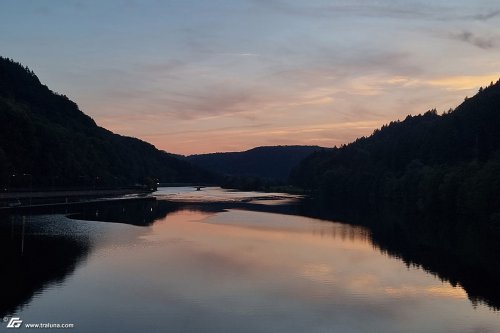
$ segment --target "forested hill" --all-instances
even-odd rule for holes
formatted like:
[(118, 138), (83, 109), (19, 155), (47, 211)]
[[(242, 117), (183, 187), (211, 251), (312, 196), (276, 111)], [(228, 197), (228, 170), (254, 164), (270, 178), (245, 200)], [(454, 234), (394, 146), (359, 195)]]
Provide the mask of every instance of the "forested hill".
[(93, 186), (128, 185), (148, 182), (156, 178), (163, 182), (177, 182), (208, 181), (210, 174), (191, 164), (163, 151), (159, 151), (152, 145), (137, 139), (118, 135), (98, 126), (91, 118), (80, 111), (77, 105), (65, 96), (53, 92), (43, 85), (31, 70), (9, 59), (0, 57), (0, 187), (5, 188), (11, 186), (27, 186), (29, 182), (34, 186), (66, 186), (70, 185)]
[(406, 215), (448, 218), (455, 220), (478, 220), (500, 225), (500, 81), (478, 92), (474, 97), (468, 98), (454, 110), (439, 116), (434, 109), (418, 116), (409, 116), (403, 121), (396, 121), (375, 131), (370, 137), (359, 139), (348, 145), (328, 151), (318, 152), (305, 159), (293, 174), (292, 179), (295, 184), (315, 191), (329, 200), (330, 204), (339, 207), (352, 206), (404, 213)]
[(194, 155), (188, 156), (187, 159), (203, 168), (229, 176), (256, 177), (270, 180), (287, 181), (291, 170), (298, 165), (301, 160), (312, 153), (324, 149), (317, 146), (266, 146), (264, 147), (257, 147), (246, 151), (240, 152), (217, 153)]

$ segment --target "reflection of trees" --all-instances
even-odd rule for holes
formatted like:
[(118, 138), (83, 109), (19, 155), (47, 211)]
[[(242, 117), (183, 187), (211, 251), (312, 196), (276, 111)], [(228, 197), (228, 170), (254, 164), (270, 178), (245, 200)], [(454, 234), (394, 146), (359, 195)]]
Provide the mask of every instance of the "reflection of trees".
[(462, 285), (473, 305), (482, 302), (496, 310), (500, 310), (500, 289), (497, 284), (500, 279), (500, 242), (500, 232), (491, 228), (475, 226), (471, 224), (430, 223), (423, 221), (409, 221), (394, 217), (378, 217), (374, 214), (368, 215), (358, 212), (352, 212), (341, 215), (334, 214), (325, 204), (308, 202), (298, 208), (297, 214), (335, 221), (344, 221), (368, 227), (371, 231), (372, 242), (383, 252), (400, 259), (410, 266), (417, 266), (453, 285)]
[(122, 223), (140, 226), (146, 226), (151, 224), (155, 221), (164, 217), (169, 213), (179, 209), (179, 205), (165, 201), (155, 200), (122, 200), (120, 201), (100, 202), (89, 205), (84, 205), (76, 211), (76, 213), (70, 215), (71, 218), (77, 219), (97, 221)]
[[(400, 259), (408, 265), (417, 266), (453, 285), (462, 285), (472, 303), (482, 302), (495, 309), (500, 309), (500, 290), (497, 285), (500, 280), (500, 242), (500, 232), (478, 227), (470, 224), (432, 224), (421, 221), (415, 221), (408, 223), (399, 219), (387, 217), (383, 218), (372, 215), (365, 215), (360, 212), (352, 212), (341, 215), (333, 214), (326, 204), (307, 202), (301, 204), (279, 205), (262, 205), (253, 203), (235, 202), (184, 204), (169, 205), (172, 210), (186, 209), (210, 212), (218, 212), (228, 209), (241, 209), (253, 211), (305, 216), (333, 221), (347, 221), (354, 224), (368, 227), (371, 232), (371, 241), (383, 252)], [(337, 236), (349, 238), (349, 234), (342, 235), (342, 229)]]
[[(183, 209), (215, 213), (230, 209), (242, 209), (251, 211), (303, 216), (333, 221), (348, 221), (354, 224), (368, 227), (371, 232), (371, 241), (385, 253), (401, 259), (408, 265), (416, 265), (454, 285), (459, 284), (464, 288), (473, 303), (483, 302), (493, 308), (500, 309), (500, 291), (497, 287), (500, 276), (500, 245), (495, 241), (500, 235), (472, 228), (456, 225), (452, 227), (410, 223), (402, 223), (396, 219), (377, 219), (372, 216), (352, 215), (337, 216), (331, 213), (324, 205), (307, 202), (299, 205), (261, 205), (253, 203), (230, 202), (214, 203), (174, 203), (158, 200), (105, 202), (72, 208), (64, 212), (77, 219), (123, 223), (141, 226), (149, 225), (173, 212)], [(2, 272), (0, 282), (3, 288), (0, 300), (0, 317), (12, 313), (21, 306), (28, 303), (35, 293), (39, 293), (54, 283), (62, 283), (88, 255), (92, 249), (92, 235), (77, 238), (66, 234), (56, 235), (36, 231), (42, 224), (25, 222), (23, 227), (23, 217), (0, 217), (0, 249), (2, 256)], [(335, 237), (353, 237), (347, 230), (334, 229)]]
[(481, 302), (497, 310), (500, 310), (500, 290), (498, 286), (500, 275), (500, 247), (498, 243), (499, 236), (479, 228), (458, 226), (442, 228), (429, 226), (416, 228), (412, 226), (393, 223), (383, 223), (372, 227), (373, 235), (373, 242), (383, 251), (392, 256), (400, 258), (408, 265), (420, 266), (427, 271), (438, 276), (441, 280), (448, 281), (453, 285), (461, 285), (467, 293), (469, 298), (473, 304)]
[[(28, 303), (35, 294), (41, 292), (51, 285), (63, 282), (89, 254), (92, 249), (92, 235), (88, 235), (76, 237), (68, 234), (55, 234), (44, 232), (44, 223), (30, 223), (38, 217), (25, 217), (17, 215), (0, 217), (0, 251), (3, 269), (0, 275), (0, 284), (2, 288), (0, 300), (0, 317), (14, 313), (20, 307)], [(176, 205), (164, 201), (148, 200), (126, 200), (113, 202), (104, 202), (66, 207), (41, 209), (36, 213), (62, 213), (78, 219), (96, 220), (110, 222), (115, 222), (146, 226), (163, 217), (176, 209)]]
[[(500, 309), (500, 289), (497, 284), (500, 279), (500, 242), (500, 232), (468, 224), (432, 224), (421, 221), (413, 221), (409, 223), (393, 217), (380, 218), (375, 215), (367, 215), (358, 211), (345, 213), (341, 215), (333, 213), (326, 204), (320, 202), (306, 201), (300, 204), (280, 205), (262, 205), (250, 203), (202, 203), (179, 206), (179, 208), (211, 212), (218, 212), (227, 209), (241, 209), (253, 211), (303, 216), (338, 222), (343, 221), (369, 228), (371, 237), (371, 242), (383, 252), (400, 259), (410, 266), (417, 266), (453, 285), (461, 285), (467, 293), (472, 304), (483, 303), (494, 309)], [(353, 229), (339, 230), (337, 236), (344, 238), (354, 237), (346, 232)]]
[(0, 283), (2, 287), (0, 302), (0, 317), (13, 313), (20, 306), (27, 304), (33, 295), (55, 283), (59, 283), (72, 273), (80, 262), (85, 259), (90, 249), (89, 239), (76, 239), (63, 235), (37, 235), (37, 226), (29, 223), (22, 217), (14, 217), (2, 218), (0, 222), (0, 252), (2, 256), (2, 272), (0, 276)]

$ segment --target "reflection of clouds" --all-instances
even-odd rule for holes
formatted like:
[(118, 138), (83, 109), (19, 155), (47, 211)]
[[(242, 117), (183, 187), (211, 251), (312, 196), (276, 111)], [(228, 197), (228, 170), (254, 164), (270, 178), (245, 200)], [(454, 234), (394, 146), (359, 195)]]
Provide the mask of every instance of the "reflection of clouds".
[(353, 277), (346, 281), (350, 289), (354, 292), (367, 292), (370, 294), (372, 294), (380, 282), (378, 278), (373, 274), (368, 273), (364, 273)]
[(232, 254), (215, 250), (202, 251), (195, 251), (191, 252), (191, 258), (195, 258), (195, 263), (199, 270), (203, 271), (205, 279), (209, 275), (220, 277), (225, 276), (249, 276), (256, 269), (255, 265), (249, 265), (245, 257), (238, 258), (233, 255)]
[(370, 244), (370, 233), (368, 229), (360, 226), (356, 226), (328, 221), (320, 221), (316, 219), (299, 216), (278, 214), (240, 210), (228, 210), (229, 214), (217, 214), (205, 220), (205, 222), (220, 225), (230, 226), (233, 228), (225, 228), (225, 232), (233, 232), (238, 233), (243, 231), (246, 236), (255, 235), (256, 237), (269, 238), (288, 236), (298, 240), (307, 242), (314, 241), (318, 238), (337, 240), (336, 242), (326, 244), (330, 245), (362, 249), (367, 248), (371, 249)]
[[(387, 314), (398, 311), (396, 302), (392, 310), (391, 299), (397, 298), (400, 305), (426, 302), (429, 295), (438, 299), (466, 299), (466, 295), (462, 288), (442, 283), (418, 269), (407, 270), (402, 261), (390, 258), (374, 249), (366, 229), (338, 223), (324, 222), (308, 218), (275, 214), (231, 210), (227, 212), (210, 215), (203, 213), (182, 211), (167, 217), (166, 222), (155, 224), (156, 231), (169, 237), (187, 237), (189, 242), (172, 244), (181, 248), (174, 252), (169, 275), (188, 274), (191, 278), (176, 283), (202, 286), (208, 281), (216, 281), (215, 290), (197, 290), (189, 298), (203, 295), (209, 299), (225, 297), (236, 290), (248, 291), (257, 285), (268, 294), (320, 304), (340, 301), (354, 307), (359, 297), (375, 304), (383, 303)], [(186, 221), (199, 221), (196, 223), (186, 223)]]
[(324, 264), (316, 264), (310, 263), (312, 264), (307, 264), (303, 267), (301, 273), (300, 271), (300, 275), (308, 279), (324, 284), (331, 284), (335, 281), (335, 277), (334, 273), (333, 268), (328, 265)]
[[(95, 318), (95, 313), (101, 311), (104, 315), (123, 318), (112, 326), (128, 325), (124, 332), (130, 330), (139, 317), (148, 318), (147, 323), (166, 323), (169, 329), (177, 331), (230, 332), (385, 332), (392, 333), (412, 330), (416, 332), (432, 332), (437, 328), (454, 333), (464, 327), (494, 327), (497, 319), (480, 306), (470, 317), (471, 307), (460, 288), (452, 288), (419, 269), (407, 269), (403, 262), (389, 257), (373, 248), (365, 229), (302, 217), (234, 210), (214, 214), (196, 211), (178, 211), (153, 224), (145, 233), (135, 230), (139, 241), (117, 247), (111, 242), (90, 259), (81, 272), (56, 291), (57, 306), (44, 306), (47, 299), (44, 294), (33, 308), (51, 309), (63, 307), (59, 313), (74, 318), (65, 310), (78, 308), (78, 318)], [(109, 224), (111, 231), (120, 234), (126, 230), (121, 226)], [(99, 302), (88, 301), (88, 295), (99, 295)], [(467, 318), (466, 326), (460, 318)], [(145, 327), (134, 327), (135, 332)], [(155, 331), (158, 326), (147, 330)]]
[(405, 285), (398, 287), (386, 287), (382, 290), (386, 293), (391, 296), (398, 297), (403, 297), (432, 296), (440, 298), (447, 297), (461, 299), (467, 299), (467, 295), (464, 290), (460, 287), (454, 287), (445, 283), (440, 285), (420, 286), (411, 286)]

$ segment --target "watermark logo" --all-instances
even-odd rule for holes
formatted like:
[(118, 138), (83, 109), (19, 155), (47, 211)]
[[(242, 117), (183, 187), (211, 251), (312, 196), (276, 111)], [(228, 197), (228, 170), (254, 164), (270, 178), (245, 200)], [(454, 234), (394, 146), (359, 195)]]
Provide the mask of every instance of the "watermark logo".
[[(24, 323), (24, 327), (28, 329), (71, 329), (76, 326), (72, 323), (49, 323), (42, 322), (40, 323)], [(20, 328), (24, 321), (19, 317), (15, 317), (7, 316), (3, 318), (3, 323), (7, 323), (6, 328)]]
[[(10, 328), (20, 328), (21, 325), (23, 321), (18, 317), (12, 317), (8, 322), (7, 326), (5, 327)], [(4, 318), (4, 321), (6, 321), (6, 318)]]

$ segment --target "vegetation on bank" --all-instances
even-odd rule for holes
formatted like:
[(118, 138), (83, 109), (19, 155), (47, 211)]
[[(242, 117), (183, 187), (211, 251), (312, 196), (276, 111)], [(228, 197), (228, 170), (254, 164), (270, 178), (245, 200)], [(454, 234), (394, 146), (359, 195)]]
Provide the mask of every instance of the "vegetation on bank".
[(214, 177), (211, 173), (173, 155), (157, 149), (152, 145), (138, 139), (115, 134), (97, 125), (94, 120), (80, 111), (77, 105), (65, 96), (55, 93), (41, 83), (35, 74), (26, 67), (9, 59), (0, 57), (0, 188), (4, 189), (17, 188), (71, 186), (96, 187), (142, 184), (152, 187), (158, 182), (187, 182), (210, 181)]
[(257, 177), (243, 176), (227, 176), (222, 178), (220, 182), (220, 187), (228, 189), (235, 189), (243, 191), (249, 191), (272, 192), (280, 193), (299, 194), (305, 194), (303, 189), (283, 181), (276, 180)]
[(316, 152), (304, 159), (291, 176), (292, 183), (327, 199), (329, 206), (346, 209), (359, 209), (429, 220), (445, 221), (452, 223), (463, 221), (484, 223), (500, 227), (500, 80), (479, 91), (474, 97), (468, 98), (455, 109), (440, 115), (434, 109), (418, 116), (409, 116), (403, 121), (395, 121), (374, 132), (371, 136), (361, 138), (350, 144), (327, 151)]
[[(330, 207), (346, 210), (378, 212), (427, 219), (453, 221), (480, 221), (489, 225), (500, 226), (500, 107), (500, 81), (478, 92), (455, 109), (440, 115), (434, 110), (386, 125), (369, 136), (338, 148), (326, 149), (305, 146), (273, 147), (259, 147), (246, 152), (197, 155), (185, 158), (157, 150), (154, 146), (137, 139), (118, 135), (100, 127), (65, 96), (53, 92), (41, 83), (32, 71), (11, 60), (0, 57), (0, 189), (73, 186), (93, 188), (142, 184), (153, 189), (157, 183), (216, 183), (228, 188), (274, 192), (311, 193), (324, 198)], [(289, 183), (285, 179), (293, 168)]]

